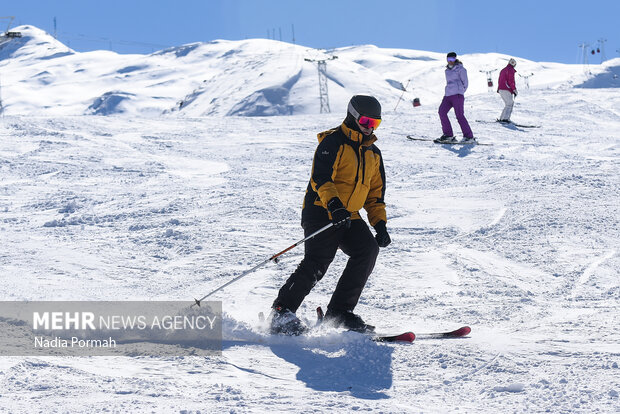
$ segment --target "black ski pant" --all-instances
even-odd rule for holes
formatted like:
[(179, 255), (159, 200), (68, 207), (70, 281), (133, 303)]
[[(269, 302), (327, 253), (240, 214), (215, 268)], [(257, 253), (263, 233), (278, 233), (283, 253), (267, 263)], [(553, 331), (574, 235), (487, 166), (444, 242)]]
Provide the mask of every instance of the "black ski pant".
[[(305, 242), (305, 254), (303, 259), (280, 290), (277, 298), (274, 302), (274, 306), (281, 306), (295, 312), (316, 283), (323, 278), (339, 247), (349, 258), (327, 308), (339, 311), (352, 311), (356, 306), (366, 282), (374, 267), (380, 248), (364, 220), (360, 219), (351, 220), (351, 225), (349, 229), (331, 227), (309, 240)], [(329, 222), (313, 222), (303, 224), (304, 232), (306, 237), (327, 224)]]

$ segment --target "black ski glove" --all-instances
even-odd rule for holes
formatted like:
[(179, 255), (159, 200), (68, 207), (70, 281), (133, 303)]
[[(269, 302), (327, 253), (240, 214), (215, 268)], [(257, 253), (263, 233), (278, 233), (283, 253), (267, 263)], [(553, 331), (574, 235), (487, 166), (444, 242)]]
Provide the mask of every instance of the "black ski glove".
[(345, 229), (349, 229), (351, 225), (351, 214), (344, 206), (341, 201), (338, 197), (333, 197), (327, 204), (327, 209), (331, 214), (332, 218), (332, 222), (335, 228), (339, 228), (344, 227)]
[(380, 247), (387, 247), (391, 243), (391, 239), (387, 231), (386, 226), (386, 221), (379, 221), (374, 227), (376, 234), (375, 238), (377, 243)]

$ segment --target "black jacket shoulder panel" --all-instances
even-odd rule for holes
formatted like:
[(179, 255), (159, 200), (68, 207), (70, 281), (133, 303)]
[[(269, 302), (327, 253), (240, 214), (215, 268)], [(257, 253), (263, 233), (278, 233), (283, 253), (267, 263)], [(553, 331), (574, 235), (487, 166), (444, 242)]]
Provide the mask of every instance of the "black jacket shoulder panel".
[(370, 147), (369, 145), (369, 150), (370, 150), (376, 154), (380, 156), (381, 156), (381, 152), (379, 148), (374, 144), (373, 143)]
[(326, 131), (327, 135), (320, 137), (321, 141), (316, 149), (314, 157), (312, 175), (312, 180), (316, 185), (317, 189), (327, 182), (331, 180), (333, 170), (340, 148), (343, 144), (346, 138), (344, 134), (337, 132), (341, 129)]
[(345, 134), (344, 134), (340, 128), (334, 128), (334, 129), (326, 131), (320, 134), (319, 133), (320, 146), (324, 143), (333, 145), (335, 144), (340, 145), (345, 142), (346, 138)]

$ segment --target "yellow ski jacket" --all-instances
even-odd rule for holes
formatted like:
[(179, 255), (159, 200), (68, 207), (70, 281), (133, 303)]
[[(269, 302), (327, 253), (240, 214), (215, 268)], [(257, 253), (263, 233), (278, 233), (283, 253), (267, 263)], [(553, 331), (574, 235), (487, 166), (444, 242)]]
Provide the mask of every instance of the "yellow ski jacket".
[(341, 126), (318, 134), (319, 144), (315, 152), (310, 182), (306, 192), (302, 214), (302, 222), (331, 220), (331, 216), (327, 210), (327, 203), (334, 197), (338, 197), (351, 214), (351, 219), (360, 219), (359, 210), (365, 208), (370, 224), (374, 227), (381, 219), (387, 223), (384, 200), (385, 192), (385, 174), (383, 161), (381, 153), (374, 143), (377, 139), (374, 134), (367, 137), (360, 132), (351, 129), (343, 123)]

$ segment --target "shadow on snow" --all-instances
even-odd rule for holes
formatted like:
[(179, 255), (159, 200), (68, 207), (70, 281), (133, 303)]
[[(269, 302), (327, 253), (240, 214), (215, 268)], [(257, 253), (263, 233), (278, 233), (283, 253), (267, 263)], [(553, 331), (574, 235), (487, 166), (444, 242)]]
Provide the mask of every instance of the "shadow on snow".
[(442, 145), (443, 148), (447, 150), (456, 154), (459, 158), (463, 158), (467, 156), (472, 153), (472, 148), (476, 145), (468, 145), (456, 146), (448, 144), (444, 145)]
[(268, 346), (274, 354), (285, 361), (298, 367), (296, 378), (310, 388), (317, 391), (346, 392), (357, 398), (373, 400), (390, 398), (384, 391), (391, 388), (393, 382), (392, 367), (392, 359), (393, 347), (385, 344), (379, 344), (360, 334), (349, 332), (334, 332), (323, 335), (294, 337), (270, 336), (245, 340), (223, 340), (223, 349), (238, 346), (249, 345)]
[(362, 342), (347, 343), (312, 349), (300, 346), (278, 345), (271, 345), (272, 352), (282, 359), (299, 367), (296, 378), (308, 387), (318, 391), (348, 392), (356, 398), (369, 399), (382, 399), (389, 398), (383, 391), (390, 388), (393, 382), (391, 365), (393, 348), (390, 346), (378, 344), (364, 338)]

